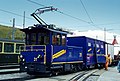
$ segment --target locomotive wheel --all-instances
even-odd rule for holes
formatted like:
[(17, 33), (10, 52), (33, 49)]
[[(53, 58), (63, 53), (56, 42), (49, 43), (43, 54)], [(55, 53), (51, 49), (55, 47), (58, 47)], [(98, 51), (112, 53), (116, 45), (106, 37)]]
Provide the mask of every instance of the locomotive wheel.
[(79, 71), (83, 70), (83, 66), (82, 65), (78, 65), (78, 71)]
[(77, 70), (77, 66), (72, 64), (71, 67), (71, 71), (73, 72), (77, 72), (78, 68)]
[(49, 77), (53, 76), (52, 75), (52, 73), (48, 74)]

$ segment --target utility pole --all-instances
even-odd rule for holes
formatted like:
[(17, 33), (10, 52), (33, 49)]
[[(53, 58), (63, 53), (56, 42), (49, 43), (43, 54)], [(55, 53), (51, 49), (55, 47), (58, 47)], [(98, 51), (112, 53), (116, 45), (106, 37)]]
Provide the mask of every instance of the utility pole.
[[(25, 27), (25, 12), (24, 10), (23, 19), (23, 30)], [(22, 33), (22, 40), (24, 40), (24, 33)]]
[(13, 18), (13, 24), (12, 35), (12, 40), (16, 39), (15, 38), (15, 18)]
[(25, 12), (24, 10), (23, 19), (23, 30), (25, 27)]

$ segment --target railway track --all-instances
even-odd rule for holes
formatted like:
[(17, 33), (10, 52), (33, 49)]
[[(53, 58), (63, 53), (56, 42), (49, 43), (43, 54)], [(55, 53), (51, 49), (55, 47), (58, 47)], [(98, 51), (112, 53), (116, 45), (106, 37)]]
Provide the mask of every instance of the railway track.
[(1, 75), (0, 76), (0, 81), (97, 81), (98, 77), (99, 79), (100, 74), (104, 72), (106, 70), (101, 69), (103, 70), (94, 69), (96, 70), (82, 71), (75, 73), (69, 73), (61, 74), (57, 76), (45, 77), (47, 76), (35, 76), (26, 74), (26, 72), (21, 73), (17, 72), (13, 73), (6, 73), (8, 74), (4, 73)]
[(87, 77), (94, 73), (98, 71), (96, 68), (95, 70), (89, 71), (85, 71), (81, 73), (81, 72), (77, 75), (76, 75), (69, 80), (70, 81), (84, 81), (88, 78)]
[(3, 74), (18, 73), (19, 71), (19, 65), (0, 65), (0, 75)]

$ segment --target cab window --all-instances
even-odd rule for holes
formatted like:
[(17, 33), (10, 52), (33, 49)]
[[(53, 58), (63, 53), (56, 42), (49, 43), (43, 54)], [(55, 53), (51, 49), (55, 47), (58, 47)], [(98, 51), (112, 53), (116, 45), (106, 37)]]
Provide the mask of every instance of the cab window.
[(30, 43), (30, 34), (26, 34), (26, 44), (29, 45)]
[(49, 44), (50, 39), (49, 41), (49, 35), (48, 37), (47, 33), (38, 33), (38, 45), (44, 45)]
[(32, 33), (31, 36), (31, 44), (34, 45), (36, 44), (36, 33)]
[(57, 39), (56, 35), (52, 35), (52, 44), (55, 45), (56, 45)]
[(59, 34), (57, 36), (57, 43), (56, 41), (57, 45), (61, 45), (61, 38)]
[(62, 35), (62, 45), (66, 45), (66, 39), (65, 35)]
[(61, 45), (61, 35), (59, 34), (53, 34), (52, 37), (52, 44), (55, 45)]

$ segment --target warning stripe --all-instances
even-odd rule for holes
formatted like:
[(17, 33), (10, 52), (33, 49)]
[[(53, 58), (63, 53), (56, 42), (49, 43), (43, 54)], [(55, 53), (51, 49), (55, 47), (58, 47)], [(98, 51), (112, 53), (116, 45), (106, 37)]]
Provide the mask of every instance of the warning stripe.
[(58, 52), (53, 55), (52, 58), (54, 59), (59, 57), (66, 53), (66, 50), (62, 50)]

